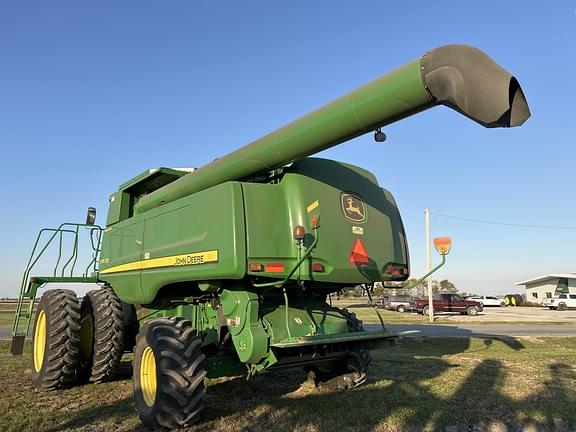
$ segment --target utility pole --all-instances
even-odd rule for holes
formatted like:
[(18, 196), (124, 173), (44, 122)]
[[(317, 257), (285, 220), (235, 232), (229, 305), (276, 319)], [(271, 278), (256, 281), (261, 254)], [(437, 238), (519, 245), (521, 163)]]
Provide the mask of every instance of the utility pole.
[[(430, 243), (430, 211), (427, 207), (425, 211), (426, 251), (427, 263), (427, 272), (430, 272), (432, 269), (431, 254)], [(427, 278), (428, 295), (429, 317), (430, 322), (434, 321), (433, 299), (432, 286), (432, 275)]]

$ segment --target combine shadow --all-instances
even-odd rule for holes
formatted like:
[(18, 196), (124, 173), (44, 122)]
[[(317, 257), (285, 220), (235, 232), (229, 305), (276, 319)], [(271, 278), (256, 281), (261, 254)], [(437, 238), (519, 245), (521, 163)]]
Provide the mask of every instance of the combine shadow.
[[(530, 398), (503, 393), (502, 383), (509, 373), (502, 362), (484, 355), (498, 339), (512, 349), (520, 352), (524, 347), (521, 342), (513, 338), (486, 338), (477, 349), (478, 356), (459, 358), (460, 364), (449, 356), (470, 351), (471, 339), (463, 337), (444, 339), (438, 344), (436, 338), (420, 337), (402, 341), (394, 347), (374, 352), (375, 359), (371, 366), (371, 377), (365, 385), (349, 392), (334, 392), (315, 389), (301, 369), (269, 371), (248, 381), (243, 377), (234, 378), (209, 386), (202, 423), (188, 429), (195, 431), (210, 431), (215, 430), (256, 432), (301, 430), (318, 432), (349, 431), (382, 431), (386, 430), (417, 431), (424, 430), (454, 432), (474, 431), (479, 432), (491, 430), (497, 424), (496, 430), (503, 432), (529, 430), (559, 432), (576, 430), (576, 414), (564, 412), (566, 403), (558, 405), (558, 401), (571, 401), (576, 405), (576, 398), (571, 390), (576, 374), (574, 367), (561, 362), (550, 365), (550, 377), (539, 392), (532, 394)], [(89, 425), (104, 418), (120, 423), (125, 418), (134, 414), (134, 405), (131, 397), (110, 404), (77, 412), (67, 423), (49, 431), (54, 432), (70, 429), (91, 430)], [(464, 372), (467, 377), (457, 389), (447, 384), (445, 390), (436, 386), (450, 382), (452, 374), (460, 374), (459, 382)], [(141, 425), (131, 429), (135, 432), (146, 431)]]
[[(401, 343), (396, 347), (402, 355), (387, 356), (382, 351), (371, 366), (374, 378), (365, 386), (349, 392), (306, 391), (306, 376), (300, 371), (276, 371), (260, 376), (252, 383), (237, 379), (210, 387), (204, 423), (193, 430), (208, 430), (219, 429), (227, 421), (238, 425), (228, 430), (264, 431), (275, 430), (313, 430), (317, 432), (390, 430), (392, 424), (397, 430), (410, 431), (428, 430), (457, 432), (497, 430), (502, 432), (527, 430), (544, 431), (572, 431), (576, 429), (576, 415), (564, 411), (567, 404), (558, 404), (557, 401), (576, 401), (576, 397), (567, 390), (576, 378), (574, 368), (562, 362), (550, 366), (551, 379), (543, 386), (544, 390), (526, 398), (521, 395), (510, 395), (502, 391), (503, 380), (509, 378), (508, 372), (501, 361), (489, 358), (467, 359), (465, 365), (447, 361), (444, 357), (464, 352), (470, 348), (470, 338), (455, 338), (443, 341), (441, 353), (431, 338), (420, 338), (409, 343)], [(521, 342), (513, 338), (491, 338), (484, 339), (484, 344), (475, 351), (486, 351), (498, 340), (517, 352), (524, 348)], [(432, 387), (449, 380), (453, 372), (468, 375), (458, 388), (440, 391)], [(413, 356), (413, 342), (418, 343), (418, 356)]]
[[(132, 397), (128, 397), (115, 401), (109, 404), (105, 404), (76, 411), (72, 417), (66, 422), (45, 430), (45, 432), (57, 432), (73, 430), (80, 430), (95, 431), (102, 430), (95, 426), (91, 429), (90, 426), (104, 419), (113, 424), (118, 424), (118, 429), (126, 418), (133, 415), (135, 409)], [(147, 430), (143, 426), (139, 426), (133, 430), (143, 432)], [(104, 430), (112, 430), (108, 428)]]

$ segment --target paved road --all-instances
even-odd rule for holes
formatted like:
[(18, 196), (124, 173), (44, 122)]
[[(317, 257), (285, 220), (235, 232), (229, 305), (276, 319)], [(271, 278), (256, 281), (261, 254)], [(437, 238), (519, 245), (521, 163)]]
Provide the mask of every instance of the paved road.
[[(404, 336), (443, 336), (450, 337), (454, 336), (467, 337), (515, 336), (576, 336), (576, 326), (570, 325), (503, 325), (491, 325), (487, 324), (483, 325), (435, 325), (431, 324), (425, 325), (390, 325), (386, 327), (396, 332), (409, 332)], [(0, 339), (11, 339), (11, 327), (0, 326)], [(380, 325), (366, 325), (365, 328), (369, 331), (380, 330)]]
[[(451, 336), (474, 337), (507, 336), (576, 336), (576, 326), (570, 325), (523, 325), (505, 324), (491, 325), (487, 324), (473, 325), (435, 325), (431, 324), (423, 325), (393, 325), (391, 324), (386, 327), (396, 332), (415, 332), (406, 334), (406, 336)], [(382, 327), (378, 325), (366, 325), (366, 330), (378, 330)]]

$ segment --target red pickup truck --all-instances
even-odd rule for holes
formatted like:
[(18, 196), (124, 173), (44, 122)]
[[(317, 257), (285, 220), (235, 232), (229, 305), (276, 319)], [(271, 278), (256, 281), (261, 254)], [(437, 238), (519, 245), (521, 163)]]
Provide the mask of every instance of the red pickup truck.
[[(462, 314), (467, 314), (471, 316), (475, 316), (483, 310), (482, 304), (479, 302), (470, 300), (466, 300), (457, 294), (441, 293), (433, 296), (433, 306), (434, 312), (458, 312)], [(415, 299), (410, 303), (411, 308), (424, 315), (428, 315), (429, 304), (428, 299)]]

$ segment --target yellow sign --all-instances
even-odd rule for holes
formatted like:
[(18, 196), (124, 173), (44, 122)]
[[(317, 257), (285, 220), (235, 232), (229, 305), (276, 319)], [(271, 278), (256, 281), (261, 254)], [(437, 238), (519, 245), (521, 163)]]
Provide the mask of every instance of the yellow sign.
[(319, 207), (319, 201), (317, 200), (315, 201), (309, 205), (308, 204), (307, 211), (308, 213), (312, 212), (314, 210), (318, 207)]
[(197, 265), (209, 263), (218, 262), (219, 256), (218, 250), (206, 251), (180, 255), (148, 259), (114, 266), (100, 271), (101, 274), (105, 274), (128, 271), (141, 270), (153, 268), (170, 267), (177, 267), (193, 265)]

